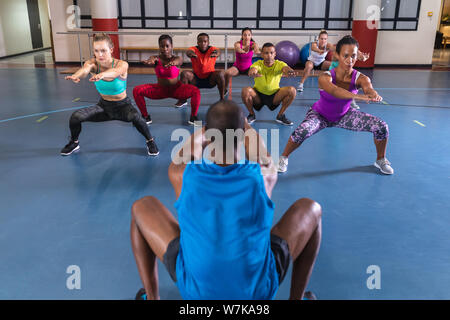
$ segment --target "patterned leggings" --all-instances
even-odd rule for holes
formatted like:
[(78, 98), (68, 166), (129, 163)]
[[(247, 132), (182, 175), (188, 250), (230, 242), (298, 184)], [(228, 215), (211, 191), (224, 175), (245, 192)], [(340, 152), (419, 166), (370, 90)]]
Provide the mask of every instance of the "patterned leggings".
[(133, 90), (133, 95), (136, 103), (143, 116), (147, 118), (148, 114), (145, 102), (145, 97), (152, 99), (158, 99), (173, 98), (182, 100), (186, 100), (191, 97), (191, 115), (196, 116), (200, 105), (200, 101), (201, 97), (200, 92), (198, 88), (192, 85), (188, 84), (184, 84), (179, 81), (175, 85), (169, 86), (162, 86), (158, 84), (148, 84), (140, 85), (136, 86)]
[(75, 111), (71, 116), (69, 123), (72, 141), (77, 141), (81, 131), (81, 123), (86, 121), (91, 122), (99, 122), (115, 120), (128, 122), (132, 122), (136, 129), (149, 141), (152, 137), (152, 136), (145, 121), (136, 109), (131, 105), (131, 100), (129, 97), (119, 101), (107, 101), (102, 99), (95, 105)]
[(311, 108), (308, 111), (304, 120), (295, 130), (291, 135), (291, 139), (294, 143), (299, 144), (314, 134), (327, 127), (336, 127), (356, 131), (365, 131), (372, 132), (376, 140), (382, 140), (387, 139), (389, 135), (388, 126), (384, 121), (374, 116), (361, 111), (350, 108), (348, 112), (337, 122), (330, 122), (316, 111)]

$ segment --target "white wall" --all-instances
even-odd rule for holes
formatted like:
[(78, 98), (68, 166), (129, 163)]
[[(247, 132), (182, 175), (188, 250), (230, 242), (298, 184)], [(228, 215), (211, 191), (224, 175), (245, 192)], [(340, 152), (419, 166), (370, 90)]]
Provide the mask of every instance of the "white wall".
[[(437, 23), (441, 4), (441, 0), (422, 0), (419, 22), (417, 31), (380, 31), (378, 37), (375, 64), (431, 64)], [(49, 0), (49, 4), (51, 13), (56, 60), (57, 62), (72, 61), (80, 61), (77, 41), (77, 37), (72, 35), (57, 35), (56, 32), (67, 31), (66, 22), (70, 15), (66, 13), (67, 7), (73, 4), (72, 0)], [(304, 34), (317, 33), (313, 31), (305, 31), (255, 30), (254, 39), (261, 45), (265, 42), (277, 43), (281, 40), (289, 40), (294, 42), (300, 47), (307, 43), (310, 38)], [(119, 37), (121, 46), (149, 46), (156, 47), (158, 35), (149, 35), (135, 36), (127, 35)], [(196, 35), (203, 30), (192, 30), (192, 34), (188, 36), (174, 36), (174, 47), (188, 47), (196, 44)], [(211, 44), (220, 47), (224, 47), (224, 35), (214, 35), (226, 30), (206, 30), (210, 35)], [(87, 36), (83, 35), (81, 39), (83, 61), (89, 57), (89, 45)], [(159, 34), (186, 30), (171, 30), (159, 29), (155, 30), (127, 29), (121, 31), (155, 32)], [(332, 30), (330, 34), (337, 34), (339, 37), (330, 37), (330, 42), (336, 43), (339, 38), (347, 34), (351, 34), (351, 30), (336, 31)], [(238, 35), (229, 37), (228, 47), (230, 47), (241, 37)], [(282, 35), (263, 36), (258, 34), (270, 32), (284, 34)], [(128, 56), (130, 60), (138, 60), (138, 54)], [(430, 19), (427, 15), (427, 11), (433, 11), (434, 15)], [(227, 32), (239, 33), (239, 30), (227, 30)], [(91, 29), (81, 29), (86, 31)]]
[[(375, 64), (407, 64), (432, 65), (432, 59), (436, 34), (437, 20), (440, 19), (439, 15), (441, 4), (441, 0), (427, 0), (421, 2), (421, 6), (417, 31), (379, 31), (378, 36)], [(429, 11), (433, 12), (433, 16), (428, 18), (427, 14)]]
[[(80, 61), (77, 39), (77, 35), (61, 35), (56, 32), (63, 32), (81, 30), (79, 29), (68, 30), (67, 25), (67, 21), (71, 15), (66, 13), (67, 8), (73, 4), (73, 0), (48, 0), (50, 12), (54, 45), (55, 57), (55, 62), (73, 62)], [(89, 58), (89, 44), (86, 35), (80, 36), (81, 42), (81, 46), (83, 49), (83, 61)], [(85, 31), (89, 29), (84, 29), (81, 31)]]
[(6, 49), (4, 41), (3, 30), (1, 20), (1, 16), (0, 19), (0, 57), (5, 56), (6, 56)]
[(2, 26), (3, 34), (4, 55), (10, 55), (33, 50), (32, 47), (31, 37), (27, 7), (26, 0), (2, 0), (0, 3), (0, 22)]
[[(26, 0), (0, 0), (0, 57), (10, 55), (17, 54), (33, 50), (31, 36), (27, 5)], [(49, 20), (48, 15), (47, 0), (39, 0), (39, 11), (41, 23), (41, 29), (43, 40), (43, 47), (51, 47)]]

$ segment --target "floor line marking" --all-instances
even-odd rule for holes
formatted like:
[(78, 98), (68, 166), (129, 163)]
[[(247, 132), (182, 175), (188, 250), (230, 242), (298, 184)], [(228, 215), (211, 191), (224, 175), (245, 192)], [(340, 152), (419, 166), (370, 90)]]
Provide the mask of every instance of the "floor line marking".
[(15, 117), (7, 119), (0, 120), (0, 123), (6, 122), (14, 120), (22, 119), (31, 117), (40, 116), (46, 115), (54, 113), (67, 111), (80, 109), (85, 108), (90, 106), (92, 105), (87, 105), (89, 106), (82, 106), (69, 108), (56, 110), (46, 112), (38, 113), (27, 115)]
[(35, 121), (39, 123), (47, 119), (48, 117), (49, 116), (46, 116), (42, 117)]
[(413, 120), (415, 123), (423, 127), (425, 127), (427, 126), (422, 123), (416, 120)]

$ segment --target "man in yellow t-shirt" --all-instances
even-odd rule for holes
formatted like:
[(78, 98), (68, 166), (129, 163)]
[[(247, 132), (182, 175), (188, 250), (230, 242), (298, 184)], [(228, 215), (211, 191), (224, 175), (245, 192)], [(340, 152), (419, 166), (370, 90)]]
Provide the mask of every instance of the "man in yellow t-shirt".
[(242, 99), (249, 112), (247, 119), (249, 124), (255, 121), (256, 118), (254, 110), (259, 111), (265, 104), (272, 111), (276, 109), (281, 104), (283, 104), (275, 120), (283, 125), (293, 125), (292, 121), (286, 118), (285, 112), (296, 96), (296, 90), (294, 86), (280, 87), (279, 85), (282, 75), (290, 77), (296, 76), (296, 72), (285, 63), (279, 60), (275, 60), (276, 52), (275, 46), (271, 43), (265, 43), (262, 48), (261, 55), (264, 60), (259, 60), (252, 64), (248, 73), (249, 76), (255, 78), (255, 83), (254, 87), (245, 87), (242, 91)]

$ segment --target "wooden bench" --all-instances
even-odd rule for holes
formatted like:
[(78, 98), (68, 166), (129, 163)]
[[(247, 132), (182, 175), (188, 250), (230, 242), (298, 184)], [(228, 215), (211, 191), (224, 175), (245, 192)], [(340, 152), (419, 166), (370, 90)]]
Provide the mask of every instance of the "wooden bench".
[[(139, 54), (139, 61), (141, 61), (142, 57), (141, 53), (144, 52), (150, 52), (154, 51), (158, 52), (159, 51), (159, 47), (146, 47), (142, 46), (140, 47), (134, 46), (123, 46), (125, 47), (120, 47), (120, 51), (123, 52), (123, 56), (125, 61), (129, 61), (128, 58), (128, 53), (131, 52), (138, 52)], [(183, 54), (185, 52), (190, 48), (188, 47), (176, 47), (172, 49), (175, 53), (179, 53)], [(217, 47), (221, 52), (221, 53), (225, 53), (225, 48), (221, 47)], [(233, 52), (234, 48), (232, 47), (227, 49), (229, 52)]]

